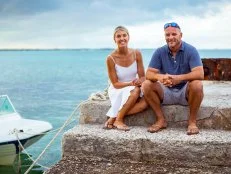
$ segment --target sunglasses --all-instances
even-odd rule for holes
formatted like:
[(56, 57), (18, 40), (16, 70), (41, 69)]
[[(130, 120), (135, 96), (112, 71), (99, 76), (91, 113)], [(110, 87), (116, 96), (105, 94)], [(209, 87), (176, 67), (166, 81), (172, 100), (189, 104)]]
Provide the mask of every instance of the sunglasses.
[(167, 27), (172, 27), (179, 28), (180, 29), (179, 25), (177, 23), (173, 22), (169, 23), (167, 23), (164, 25), (164, 29), (169, 28)]

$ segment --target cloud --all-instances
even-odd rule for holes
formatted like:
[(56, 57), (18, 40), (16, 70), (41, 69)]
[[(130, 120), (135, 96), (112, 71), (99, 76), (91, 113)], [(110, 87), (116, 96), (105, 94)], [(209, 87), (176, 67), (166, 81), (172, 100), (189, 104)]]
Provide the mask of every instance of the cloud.
[(230, 46), (231, 44), (231, 40), (226, 38), (231, 38), (231, 34), (229, 30), (231, 30), (226, 26), (231, 26), (230, 20), (231, 16), (231, 4), (229, 3), (221, 5), (220, 5), (216, 3), (211, 3), (208, 7), (208, 9), (212, 9), (214, 7), (219, 9), (219, 13), (216, 12), (212, 10), (208, 10), (205, 14), (203, 18), (196, 16), (189, 16), (185, 17), (181, 16), (176, 16), (177, 21), (182, 21), (182, 26), (184, 33), (184, 39), (193, 42), (191, 43), (198, 46), (196, 47), (203, 48), (216, 48), (220, 49), (225, 48), (231, 48)]
[(10, 0), (4, 1), (6, 0), (0, 0), (0, 18), (17, 18), (21, 16), (33, 15), (47, 11), (51, 11), (57, 9), (59, 6), (58, 1), (54, 0), (46, 0), (48, 1), (43, 0), (39, 1), (23, 0)]
[[(230, 41), (224, 38), (230, 37), (229, 31), (227, 26), (231, 17), (230, 11), (231, 3), (225, 0), (218, 1), (212, 0), (206, 0), (202, 1), (198, 0), (181, 0), (177, 1), (167, 0), (158, 1), (146, 0), (142, 1), (124, 0), (88, 0), (82, 1), (70, 0), (66, 1), (62, 0), (43, 0), (39, 1), (21, 0), (10, 0), (6, 1), (0, 0), (0, 48), (19, 48), (23, 47), (30, 48), (90, 48), (115, 47), (112, 37), (113, 29), (119, 25), (124, 25), (129, 29), (131, 36), (130, 46), (140, 48), (150, 48), (157, 47), (165, 43), (163, 36), (163, 23), (171, 21), (176, 21), (180, 24), (184, 34), (184, 39), (190, 43), (196, 44), (199, 48), (230, 48)], [(219, 23), (219, 27), (214, 27), (218, 25)]]

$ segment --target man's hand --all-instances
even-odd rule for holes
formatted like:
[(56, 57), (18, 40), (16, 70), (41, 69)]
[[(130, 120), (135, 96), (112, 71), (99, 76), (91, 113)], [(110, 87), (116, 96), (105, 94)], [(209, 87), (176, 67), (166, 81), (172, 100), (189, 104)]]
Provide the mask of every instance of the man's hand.
[(164, 86), (171, 87), (180, 83), (182, 81), (179, 79), (179, 75), (174, 75), (166, 74), (164, 75), (163, 75), (161, 80), (160, 81)]
[(172, 83), (172, 86), (174, 86), (180, 83), (181, 83), (182, 80), (180, 79), (180, 75), (169, 75), (169, 77)]
[(168, 74), (164, 74), (166, 75), (163, 75), (161, 79), (160, 78), (160, 82), (165, 86), (170, 87), (173, 85), (171, 80), (171, 76)]

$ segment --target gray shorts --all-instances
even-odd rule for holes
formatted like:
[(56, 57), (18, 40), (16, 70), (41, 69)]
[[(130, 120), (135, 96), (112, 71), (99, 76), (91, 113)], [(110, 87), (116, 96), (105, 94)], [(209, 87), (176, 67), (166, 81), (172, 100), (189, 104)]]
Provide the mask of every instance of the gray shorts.
[(188, 105), (188, 101), (186, 99), (186, 91), (188, 83), (186, 84), (185, 85), (185, 86), (180, 89), (172, 89), (167, 87), (160, 83), (164, 93), (163, 101), (162, 104), (165, 105), (172, 105), (176, 104), (183, 105), (187, 106)]

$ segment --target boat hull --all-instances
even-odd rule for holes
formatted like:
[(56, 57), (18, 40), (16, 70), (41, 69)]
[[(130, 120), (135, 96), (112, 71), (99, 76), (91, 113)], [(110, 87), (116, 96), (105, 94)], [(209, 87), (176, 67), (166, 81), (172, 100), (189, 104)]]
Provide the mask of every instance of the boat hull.
[[(3, 143), (5, 144), (1, 143), (0, 146), (0, 165), (4, 165), (6, 166), (13, 165), (14, 162), (16, 158), (17, 154), (23, 150), (20, 145), (18, 141), (11, 141), (13, 142)], [(24, 148), (26, 148), (38, 141), (44, 135), (38, 135), (24, 140), (20, 140), (20, 141)]]

